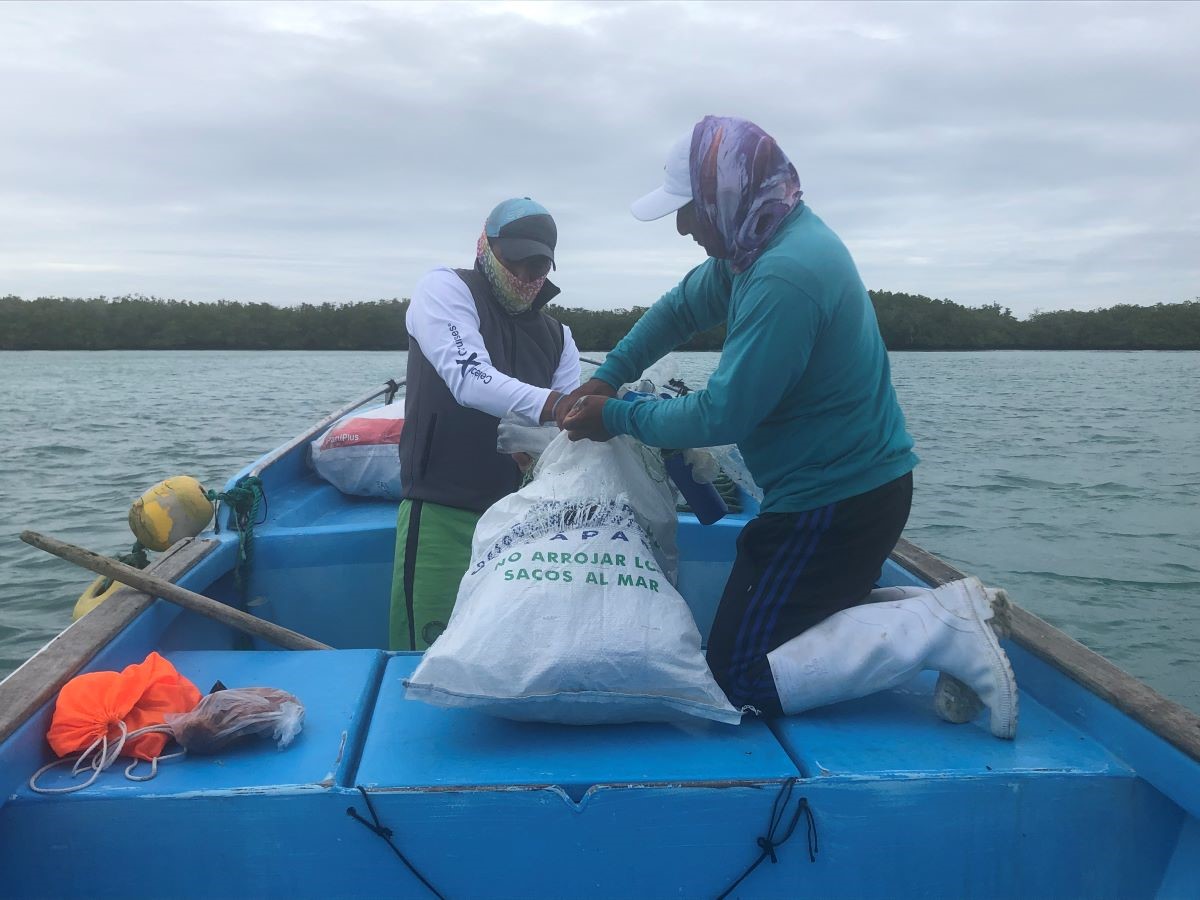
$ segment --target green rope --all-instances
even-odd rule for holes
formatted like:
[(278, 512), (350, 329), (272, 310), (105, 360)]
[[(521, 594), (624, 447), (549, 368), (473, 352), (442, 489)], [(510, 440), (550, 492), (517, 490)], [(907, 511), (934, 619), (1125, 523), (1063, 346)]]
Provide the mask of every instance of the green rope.
[(117, 561), (135, 568), (142, 569), (146, 568), (150, 562), (146, 552), (147, 548), (142, 545), (140, 541), (135, 541), (129, 553), (116, 557)]
[[(261, 479), (256, 476), (243, 476), (227, 492), (207, 491), (206, 497), (212, 502), (228, 504), (234, 511), (234, 518), (239, 537), (238, 561), (235, 570), (235, 579), (239, 589), (245, 597), (252, 562), (254, 529), (258, 522), (259, 512), (265, 501)], [(216, 523), (219, 530), (219, 509)]]
[[(142, 545), (140, 541), (136, 541), (128, 553), (112, 557), (117, 561), (138, 569), (147, 568), (150, 562), (146, 552), (147, 548)], [(110, 577), (105, 577), (96, 593), (101, 594), (108, 590), (116, 580)]]

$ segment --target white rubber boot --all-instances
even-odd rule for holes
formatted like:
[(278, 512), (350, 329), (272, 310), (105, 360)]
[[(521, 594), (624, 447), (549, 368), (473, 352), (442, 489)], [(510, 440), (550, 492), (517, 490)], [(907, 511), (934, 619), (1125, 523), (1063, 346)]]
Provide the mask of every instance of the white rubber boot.
[[(941, 719), (954, 724), (962, 724), (974, 720), (984, 707), (984, 703), (968, 685), (943, 671), (938, 678), (935, 690), (935, 710)], [(1006, 592), (1002, 589), (984, 588), (993, 616), (988, 624), (999, 639), (1006, 639), (1011, 631), (1011, 608)]]
[(925, 668), (947, 673), (968, 685), (991, 711), (990, 729), (997, 738), (1011, 739), (1015, 736), (1018, 710), (1017, 687), (1009, 662), (987, 621), (992, 615), (985, 591), (977, 579), (971, 578), (930, 589), (904, 587), (879, 589), (872, 592), (868, 603), (841, 611), (771, 652), (768, 660), (783, 709), (788, 715), (898, 686)]

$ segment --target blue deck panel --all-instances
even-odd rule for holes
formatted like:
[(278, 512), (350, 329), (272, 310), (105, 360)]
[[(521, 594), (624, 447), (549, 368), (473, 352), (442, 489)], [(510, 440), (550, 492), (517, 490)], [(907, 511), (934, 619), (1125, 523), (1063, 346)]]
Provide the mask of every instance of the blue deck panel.
[(998, 740), (988, 731), (986, 710), (976, 721), (956, 726), (938, 719), (932, 702), (937, 673), (927, 672), (900, 688), (775, 720), (771, 725), (781, 742), (808, 773), (818, 777), (883, 778), (925, 777), (938, 778), (1057, 774), (1135, 777), (1132, 770), (1098, 743), (1027, 695), (1021, 697), (1018, 737), (1013, 741)]
[(645, 723), (603, 726), (571, 726), (507, 721), (467, 709), (444, 709), (405, 699), (402, 681), (415, 669), (419, 655), (401, 653), (388, 662), (356, 780), (369, 789), (535, 786), (556, 786), (577, 800), (594, 785), (706, 782), (754, 783), (775, 782), (801, 774), (766, 726), (757, 720), (734, 726), (698, 720), (693, 724)]
[[(277, 687), (295, 694), (306, 708), (303, 729), (288, 749), (279, 752), (267, 738), (248, 740), (211, 756), (189, 756), (162, 763), (155, 779), (140, 783), (127, 780), (123, 773), (125, 763), (113, 766), (84, 791), (69, 795), (37, 795), (25, 784), (16, 793), (18, 802), (60, 803), (111, 796), (136, 797), (247, 790), (288, 791), (298, 787), (327, 788), (346, 779), (364, 733), (385, 657), (379, 650), (290, 652), (252, 651), (185, 651), (168, 653), (168, 659), (205, 694), (218, 679), (227, 687)], [(52, 770), (39, 783), (46, 788), (72, 784), (68, 767)], [(149, 770), (143, 763), (141, 775)]]

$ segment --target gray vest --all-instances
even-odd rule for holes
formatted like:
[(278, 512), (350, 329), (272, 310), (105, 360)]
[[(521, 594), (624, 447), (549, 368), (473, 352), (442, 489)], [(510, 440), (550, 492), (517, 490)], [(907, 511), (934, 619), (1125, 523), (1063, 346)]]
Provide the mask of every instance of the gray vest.
[[(481, 512), (520, 486), (520, 471), (509, 455), (496, 452), (498, 418), (460, 405), (414, 339), (409, 339), (404, 425), (399, 444), (403, 497)], [(549, 389), (564, 349), (563, 325), (540, 309), (560, 291), (547, 281), (530, 311), (517, 316), (508, 315), (495, 299), (486, 277), (477, 270), (457, 269), (457, 273), (471, 291), (478, 312), (480, 333), (494, 368), (525, 383)], [(452, 377), (474, 377), (465, 369)]]

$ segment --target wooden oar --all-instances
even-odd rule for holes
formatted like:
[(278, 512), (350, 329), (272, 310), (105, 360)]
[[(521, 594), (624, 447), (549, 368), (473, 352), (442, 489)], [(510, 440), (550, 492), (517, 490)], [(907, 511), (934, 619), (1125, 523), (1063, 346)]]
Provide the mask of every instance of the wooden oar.
[(330, 650), (330, 646), (284, 627), (249, 614), (140, 570), (80, 547), (27, 530), (19, 534), (22, 541), (79, 566), (155, 596), (254, 636), (260, 637), (282, 648), (297, 650)]

